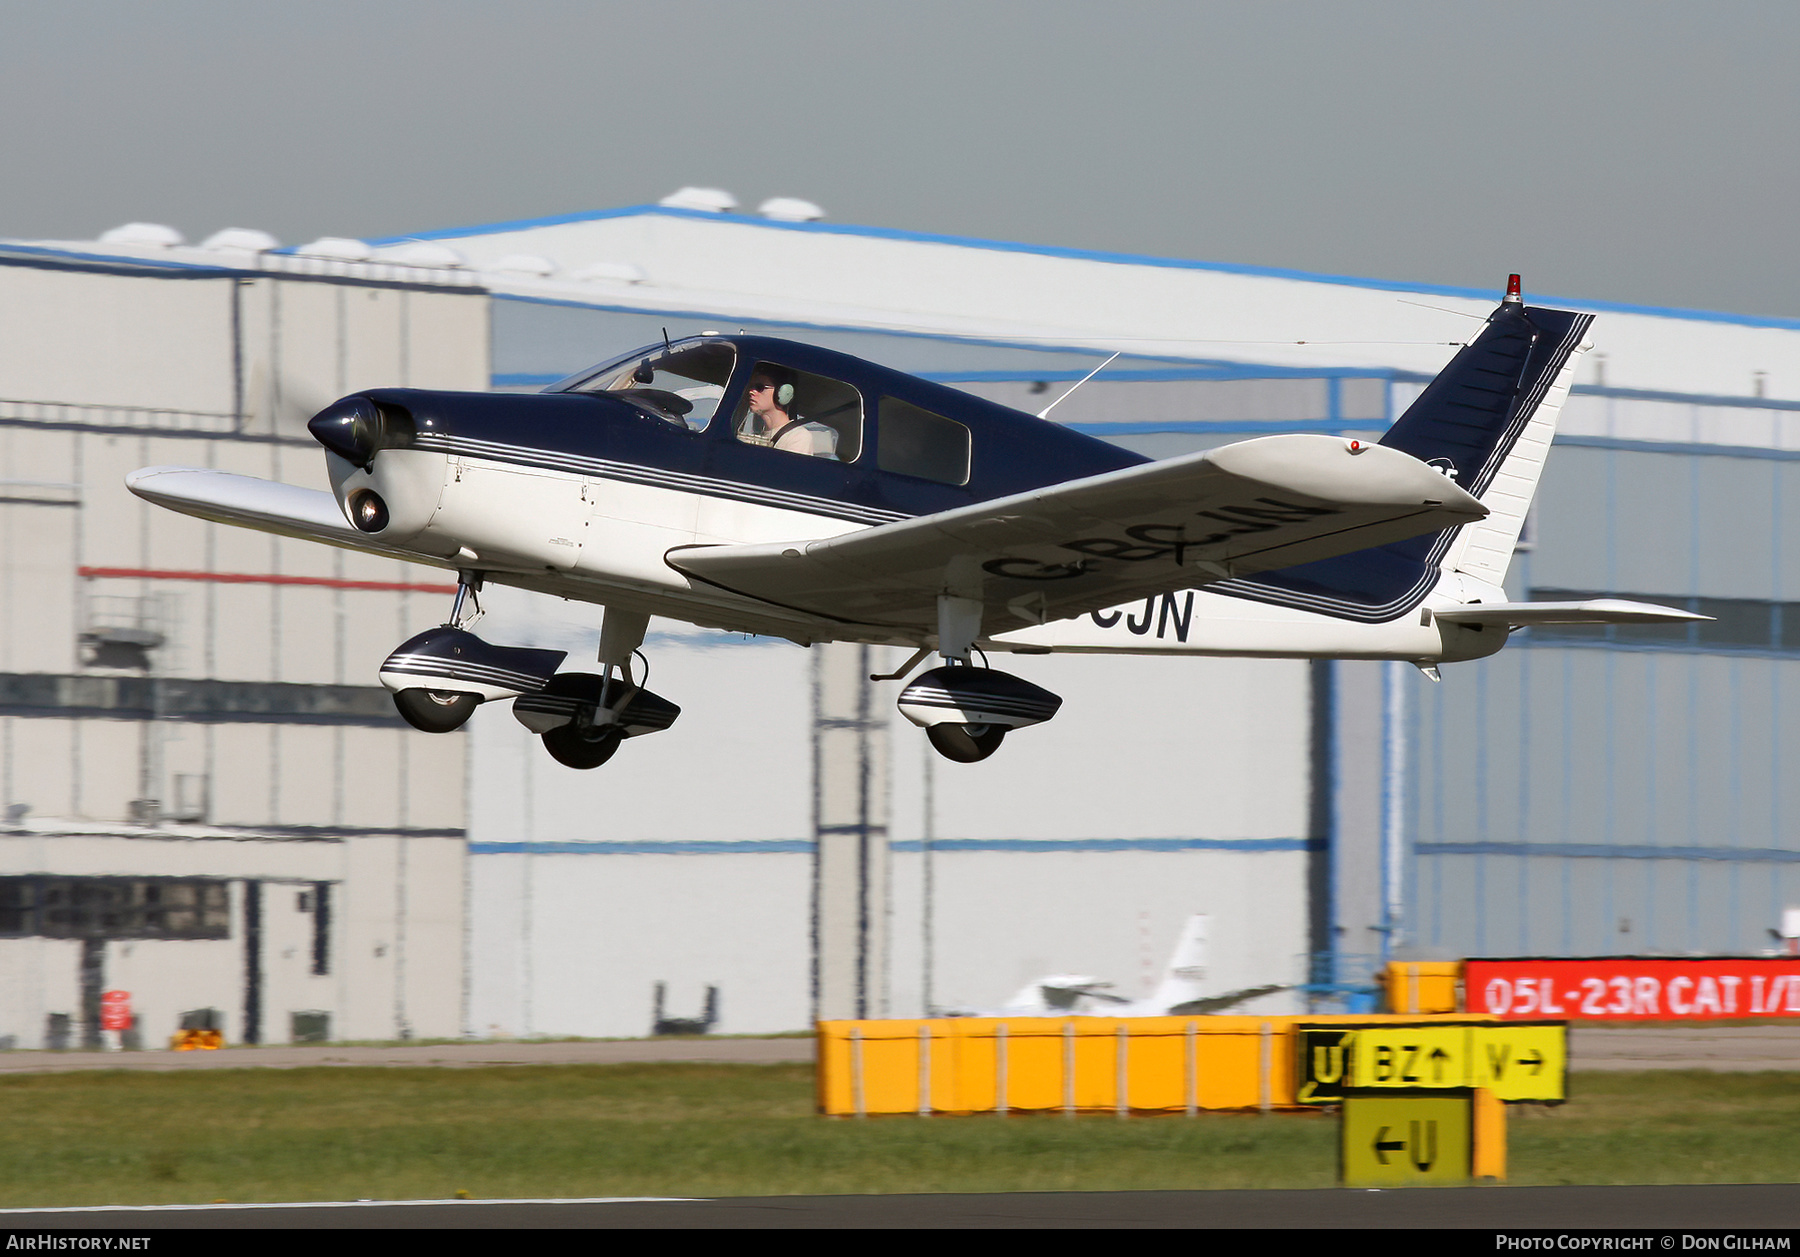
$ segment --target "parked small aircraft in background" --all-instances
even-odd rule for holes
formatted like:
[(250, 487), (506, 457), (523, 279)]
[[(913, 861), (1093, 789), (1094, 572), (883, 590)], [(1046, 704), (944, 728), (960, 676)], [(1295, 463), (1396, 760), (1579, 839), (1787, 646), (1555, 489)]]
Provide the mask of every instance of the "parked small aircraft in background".
[(1209, 937), (1209, 917), (1198, 913), (1187, 919), (1161, 980), (1152, 994), (1136, 1001), (1112, 993), (1113, 984), (1088, 975), (1055, 974), (1037, 978), (1022, 988), (999, 1009), (985, 1011), (953, 1010), (951, 1016), (1029, 1017), (1084, 1015), (1115, 1017), (1182, 1016), (1220, 1012), (1258, 997), (1290, 989), (1286, 985), (1272, 984), (1206, 996), (1203, 992)]
[[(680, 708), (643, 688), (640, 647), (651, 615), (809, 644), (835, 640), (912, 647), (912, 659), (887, 679), (904, 679), (935, 651), (943, 661), (905, 685), (897, 704), (947, 758), (970, 763), (992, 754), (1009, 731), (1051, 719), (1062, 699), (986, 663), (989, 654), (1057, 651), (1403, 659), (1426, 669), (1496, 653), (1516, 625), (1695, 619), (1689, 612), (1617, 600), (1510, 604), (1501, 586), (1592, 316), (1524, 305), (1515, 276), (1503, 304), (1377, 444), (1322, 435), (1272, 435), (1158, 463), (1042, 419), (840, 353), (766, 337), (708, 334), (640, 349), (530, 395), (371, 389), (342, 398), (309, 421), (330, 469), (331, 493), (207, 469), (151, 467), (126, 478), (138, 496), (192, 516), (456, 570), (460, 586), (447, 623), (401, 644), (378, 670), (406, 720), (431, 733), (457, 729), (482, 701), (512, 700), (514, 713), (563, 765), (592, 769), (628, 738), (668, 728)], [(466, 629), (485, 581), (603, 605), (598, 673), (559, 672), (565, 652), (491, 645)]]

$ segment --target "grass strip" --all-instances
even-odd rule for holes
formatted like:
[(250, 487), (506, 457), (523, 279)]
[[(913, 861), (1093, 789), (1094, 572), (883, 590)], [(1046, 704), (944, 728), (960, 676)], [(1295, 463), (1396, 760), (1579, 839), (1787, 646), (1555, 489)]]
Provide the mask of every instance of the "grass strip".
[[(636, 1195), (711, 1196), (823, 1193), (1323, 1187), (1335, 1182), (1337, 1123), (1331, 1114), (1203, 1115), (1197, 1119), (1040, 1116), (828, 1119), (813, 1114), (810, 1065), (617, 1064), (428, 1068), (320, 1068), (179, 1073), (95, 1072), (0, 1077), (10, 1137), (0, 1148), (0, 1206), (446, 1198), (463, 1191), (476, 1198)], [(1800, 1178), (1800, 1090), (1791, 1074), (1661, 1072), (1577, 1074), (1572, 1103), (1555, 1109), (1516, 1108), (1510, 1123), (1512, 1183), (1793, 1182)]]

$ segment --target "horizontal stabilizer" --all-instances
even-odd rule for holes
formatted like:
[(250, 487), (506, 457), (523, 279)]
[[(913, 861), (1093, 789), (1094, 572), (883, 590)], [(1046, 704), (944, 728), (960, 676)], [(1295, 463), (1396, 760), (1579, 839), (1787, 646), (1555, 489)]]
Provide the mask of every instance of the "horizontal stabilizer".
[(1434, 612), (1435, 618), (1453, 623), (1492, 624), (1519, 626), (1559, 624), (1612, 624), (1667, 623), (1710, 620), (1714, 618), (1666, 606), (1620, 599), (1603, 598), (1578, 601), (1471, 604)]
[(933, 631), (947, 578), (978, 591), (987, 606), (984, 634), (1074, 616), (1154, 594), (1338, 555), (1480, 519), (1487, 511), (1475, 498), (1428, 465), (1400, 451), (1317, 435), (1282, 435), (1251, 440), (1180, 458), (1126, 468), (966, 507), (819, 540), (781, 544), (681, 547), (668, 553), (669, 565), (697, 580), (823, 618)]
[(1173, 1016), (1183, 1016), (1216, 1013), (1258, 997), (1290, 990), (1290, 985), (1270, 984), (1236, 990), (1222, 995), (1194, 1000), (1170, 1007), (1166, 1014)]

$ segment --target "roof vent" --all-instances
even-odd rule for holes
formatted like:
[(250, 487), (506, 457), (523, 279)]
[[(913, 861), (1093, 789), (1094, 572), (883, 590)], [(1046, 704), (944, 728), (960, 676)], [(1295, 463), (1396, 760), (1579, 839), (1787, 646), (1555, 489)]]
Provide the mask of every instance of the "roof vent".
[(732, 194), (721, 189), (686, 186), (661, 199), (660, 206), (719, 213), (728, 212), (737, 208), (738, 202)]
[(802, 199), (787, 197), (775, 197), (764, 201), (758, 208), (758, 213), (771, 220), (794, 222), (816, 221), (825, 217), (825, 211), (816, 204)]
[(643, 283), (647, 275), (642, 269), (630, 263), (601, 261), (586, 266), (574, 272), (573, 277), (578, 280), (621, 282), (631, 284)]
[(335, 237), (322, 237), (309, 243), (295, 247), (295, 253), (300, 256), (350, 261), (368, 261), (372, 255), (371, 247), (361, 240)]
[(202, 242), (200, 247), (209, 250), (227, 250), (260, 253), (271, 251), (279, 246), (279, 242), (274, 236), (260, 230), (240, 228), (226, 228), (215, 233)]
[(410, 266), (443, 269), (463, 268), (468, 264), (464, 255), (442, 244), (420, 241), (415, 241), (381, 251), (381, 260)]
[(546, 277), (554, 274), (559, 269), (553, 261), (540, 255), (526, 254), (508, 254), (498, 259), (486, 268), (491, 271), (505, 273)]
[(132, 222), (109, 230), (100, 236), (100, 242), (155, 247), (170, 247), (184, 244), (184, 238), (180, 232), (166, 225), (140, 222)]

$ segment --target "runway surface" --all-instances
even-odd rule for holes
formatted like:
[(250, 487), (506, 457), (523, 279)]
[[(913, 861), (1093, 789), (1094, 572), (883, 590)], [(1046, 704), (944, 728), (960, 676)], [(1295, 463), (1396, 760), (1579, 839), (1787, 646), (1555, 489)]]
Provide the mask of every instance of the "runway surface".
[(1570, 1060), (1573, 1070), (1699, 1069), (1721, 1071), (1800, 1070), (1800, 1025), (1724, 1026), (1587, 1027), (1576, 1025), (1570, 1029)]
[(1800, 1223), (1800, 1185), (1419, 1188), (1394, 1191), (1355, 1190), (1044, 1193), (893, 1196), (796, 1196), (699, 1200), (461, 1201), (38, 1211), (0, 1211), (0, 1230), (315, 1229), (1024, 1229), (1377, 1229), (1448, 1228), (1490, 1230), (1626, 1229), (1643, 1232), (1707, 1229), (1793, 1231)]
[[(814, 1043), (809, 1037), (499, 1042), (483, 1041), (443, 1044), (379, 1046), (295, 1045), (229, 1048), (215, 1051), (70, 1052), (0, 1051), (0, 1075), (102, 1069), (174, 1070), (335, 1066), (395, 1066), (464, 1068), (497, 1065), (650, 1062), (802, 1063), (814, 1060)], [(1732, 1027), (1679, 1026), (1571, 1027), (1570, 1036), (1571, 1067), (1576, 1070), (1697, 1069), (1725, 1071), (1800, 1070), (1800, 1024)]]

